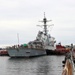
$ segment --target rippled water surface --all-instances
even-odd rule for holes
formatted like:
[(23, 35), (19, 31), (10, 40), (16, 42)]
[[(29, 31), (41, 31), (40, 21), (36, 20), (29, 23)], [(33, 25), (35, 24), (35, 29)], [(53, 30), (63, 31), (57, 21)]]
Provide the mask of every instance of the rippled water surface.
[(61, 75), (63, 67), (62, 66), (62, 61), (64, 60), (64, 56), (45, 56), (30, 58), (13, 58), (7, 57), (3, 56), (5, 57), (0, 56), (0, 75)]

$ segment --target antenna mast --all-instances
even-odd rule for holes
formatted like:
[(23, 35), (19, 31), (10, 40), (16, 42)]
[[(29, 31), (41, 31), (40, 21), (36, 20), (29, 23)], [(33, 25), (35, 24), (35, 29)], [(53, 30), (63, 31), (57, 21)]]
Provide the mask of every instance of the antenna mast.
[(44, 30), (46, 36), (47, 34), (47, 25), (46, 24), (47, 20), (45, 16), (45, 11), (44, 13), (44, 20), (43, 18), (44, 26)]
[(19, 33), (17, 33), (18, 45), (19, 47)]
[[(48, 25), (46, 23), (50, 21), (53, 21), (51, 20), (47, 20), (45, 16), (45, 12), (44, 11), (44, 16), (43, 21), (39, 21), (44, 23), (44, 25), (41, 26), (44, 26), (44, 32), (46, 36), (47, 34), (47, 30), (48, 32), (47, 27)], [(39, 25), (38, 24), (38, 26), (39, 26)]]

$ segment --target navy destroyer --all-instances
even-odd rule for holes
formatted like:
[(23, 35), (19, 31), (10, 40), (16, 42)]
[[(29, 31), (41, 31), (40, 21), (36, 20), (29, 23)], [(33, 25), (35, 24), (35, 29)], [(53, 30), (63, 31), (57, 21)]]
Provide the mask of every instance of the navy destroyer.
[[(19, 45), (15, 46), (15, 45), (11, 47), (8, 47), (6, 48), (10, 57), (28, 57), (37, 56), (46, 55), (50, 50), (50, 52), (54, 50), (55, 50), (55, 38), (53, 37), (50, 36), (52, 35), (48, 34), (48, 30), (47, 29), (48, 25), (45, 24), (50, 21), (52, 20), (47, 20), (45, 16), (45, 14), (44, 12), (44, 17), (43, 21), (40, 21), (44, 23), (44, 25), (42, 25), (43, 29), (43, 31), (38, 31), (38, 33), (35, 40), (31, 41), (24, 45)], [(40, 26), (39, 24), (38, 26)]]

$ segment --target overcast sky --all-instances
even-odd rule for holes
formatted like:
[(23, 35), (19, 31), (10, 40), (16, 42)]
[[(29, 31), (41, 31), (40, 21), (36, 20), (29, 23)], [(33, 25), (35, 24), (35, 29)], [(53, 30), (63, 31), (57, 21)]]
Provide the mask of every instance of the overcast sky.
[(61, 42), (64, 45), (73, 43), (74, 45), (75, 43), (75, 0), (0, 0), (0, 45), (5, 45), (16, 44), (18, 43), (17, 34), (18, 32), (19, 36), (19, 41), (20, 45), (22, 43), (26, 43), (35, 39), (37, 34), (39, 30), (42, 30), (42, 28), (36, 26), (37, 24), (41, 25), (43, 24), (38, 22), (38, 21), (43, 19), (44, 15), (44, 11), (46, 13), (46, 17), (49, 21), (50, 19), (53, 21), (47, 24), (51, 25), (49, 24), (53, 24), (55, 25), (50, 28), (48, 28), (49, 32), (51, 35), (51, 36), (55, 37), (57, 43)]

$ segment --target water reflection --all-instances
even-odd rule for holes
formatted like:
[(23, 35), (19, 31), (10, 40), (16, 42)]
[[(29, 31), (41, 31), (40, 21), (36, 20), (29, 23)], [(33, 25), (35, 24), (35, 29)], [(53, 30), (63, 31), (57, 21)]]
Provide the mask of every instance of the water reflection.
[(49, 68), (49, 63), (46, 58), (42, 58), (37, 64), (37, 75), (48, 75), (49, 70), (50, 66)]
[(62, 71), (62, 63), (61, 62), (63, 59), (60, 60), (61, 56), (60, 58), (55, 56), (50, 56), (52, 57), (48, 56), (43, 58), (37, 63), (37, 75), (60, 75)]
[(42, 56), (42, 57), (28, 58), (9, 58), (6, 63), (6, 68), (5, 71), (6, 69), (5, 73), (6, 71), (5, 75), (61, 75), (62, 69), (62, 61), (64, 58), (64, 57), (50, 56)]

